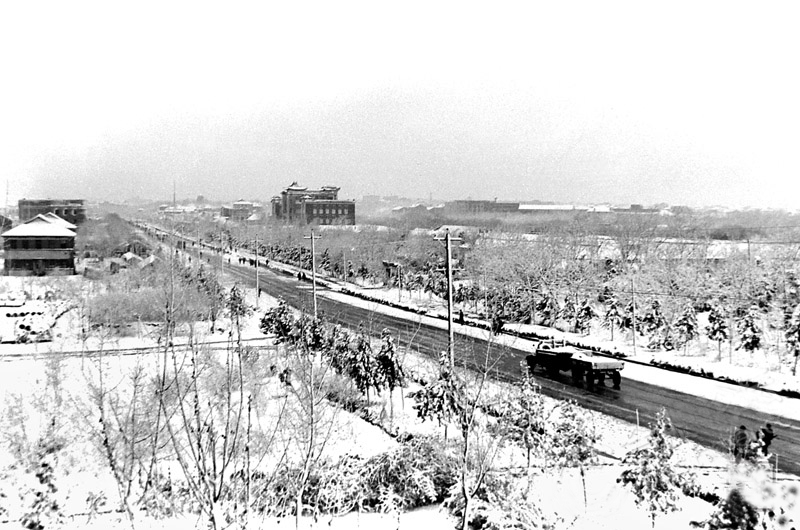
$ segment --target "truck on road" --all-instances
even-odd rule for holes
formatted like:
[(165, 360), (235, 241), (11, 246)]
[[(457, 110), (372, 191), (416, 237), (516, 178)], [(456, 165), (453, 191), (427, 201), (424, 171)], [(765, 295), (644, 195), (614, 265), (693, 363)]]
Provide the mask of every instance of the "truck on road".
[(621, 376), (620, 372), (624, 367), (624, 361), (593, 354), (592, 352), (565, 345), (559, 346), (541, 341), (537, 346), (533, 354), (526, 357), (527, 366), (532, 375), (537, 366), (542, 367), (550, 377), (556, 377), (560, 371), (571, 371), (573, 382), (578, 386), (583, 386), (584, 379), (588, 389), (592, 389), (596, 384), (603, 385), (607, 376), (611, 379), (614, 389), (620, 389)]

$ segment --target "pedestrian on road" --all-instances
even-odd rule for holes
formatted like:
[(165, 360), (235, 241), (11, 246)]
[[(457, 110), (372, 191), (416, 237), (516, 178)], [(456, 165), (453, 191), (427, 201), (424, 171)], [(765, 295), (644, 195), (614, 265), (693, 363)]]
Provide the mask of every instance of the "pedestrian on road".
[(755, 432), (755, 438), (748, 445), (748, 451), (747, 458), (755, 462), (762, 456), (763, 448), (764, 444), (763, 439), (763, 433), (760, 429)]
[(774, 434), (771, 423), (766, 423), (765, 426), (761, 429), (763, 444), (762, 450), (764, 455), (768, 455), (769, 447), (774, 439), (778, 436)]
[(741, 425), (735, 432), (732, 439), (733, 445), (733, 451), (736, 463), (740, 462), (742, 458), (746, 456), (749, 440), (749, 434), (745, 425)]

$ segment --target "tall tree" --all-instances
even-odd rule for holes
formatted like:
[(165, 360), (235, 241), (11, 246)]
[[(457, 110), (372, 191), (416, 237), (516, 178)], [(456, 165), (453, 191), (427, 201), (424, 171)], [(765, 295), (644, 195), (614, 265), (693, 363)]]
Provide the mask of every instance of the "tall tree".
[(672, 426), (664, 408), (656, 414), (655, 422), (650, 425), (650, 436), (647, 446), (627, 454), (622, 461), (626, 467), (617, 481), (633, 490), (637, 505), (643, 505), (650, 514), (652, 526), (655, 526), (655, 519), (658, 514), (672, 512), (680, 509), (681, 494), (694, 495), (698, 492), (694, 482), (694, 476), (678, 469), (672, 460), (674, 449), (666, 433)]
[(756, 307), (751, 307), (743, 313), (736, 323), (737, 331), (739, 335), (740, 342), (736, 349), (743, 349), (751, 354), (761, 346), (762, 335), (762, 331), (757, 322)]
[(578, 308), (576, 316), (576, 324), (575, 331), (582, 334), (587, 334), (590, 330), (591, 322), (597, 315), (595, 311), (589, 303), (588, 299), (584, 298)]
[(705, 329), (709, 339), (718, 343), (718, 354), (717, 361), (721, 361), (721, 345), (723, 341), (729, 339), (729, 330), (727, 322), (728, 316), (724, 308), (720, 305), (716, 305), (709, 311), (708, 324)]
[(614, 340), (614, 329), (622, 326), (623, 318), (622, 312), (621, 312), (618, 300), (613, 296), (607, 300), (606, 310), (603, 316), (603, 325), (611, 330), (611, 340)]
[(797, 364), (800, 357), (800, 304), (798, 304), (793, 311), (785, 332), (785, 336), (788, 348), (794, 355), (794, 361), (792, 370), (792, 374), (796, 375)]
[(684, 354), (686, 354), (688, 343), (698, 337), (698, 326), (696, 313), (691, 303), (687, 303), (682, 312), (674, 322), (673, 327), (677, 331), (684, 349)]

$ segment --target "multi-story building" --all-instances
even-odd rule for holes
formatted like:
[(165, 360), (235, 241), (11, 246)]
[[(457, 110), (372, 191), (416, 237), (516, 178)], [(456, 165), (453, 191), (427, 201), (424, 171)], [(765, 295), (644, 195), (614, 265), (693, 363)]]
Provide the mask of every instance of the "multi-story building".
[(274, 218), (295, 223), (326, 225), (355, 225), (355, 201), (349, 200), (339, 200), (338, 193), (340, 188), (333, 186), (324, 186), (317, 190), (299, 186), (296, 181), (272, 199), (272, 214)]
[(4, 253), (4, 275), (22, 276), (52, 274), (75, 274), (74, 253), (75, 233), (71, 230), (63, 219), (56, 219), (52, 216), (40, 214), (20, 225), (7, 231), (2, 234)]
[(521, 204), (517, 202), (501, 202), (485, 200), (456, 200), (445, 203), (445, 209), (448, 214), (464, 214), (487, 213), (517, 213)]
[(86, 219), (86, 210), (83, 199), (56, 199), (34, 200), (22, 199), (18, 201), (19, 215), (19, 221), (23, 223), (35, 217), (40, 214), (44, 214), (50, 212), (71, 223), (77, 225), (83, 223)]
[(220, 210), (220, 216), (236, 222), (245, 222), (256, 212), (256, 205), (252, 202), (241, 200), (235, 202), (230, 206), (222, 206)]

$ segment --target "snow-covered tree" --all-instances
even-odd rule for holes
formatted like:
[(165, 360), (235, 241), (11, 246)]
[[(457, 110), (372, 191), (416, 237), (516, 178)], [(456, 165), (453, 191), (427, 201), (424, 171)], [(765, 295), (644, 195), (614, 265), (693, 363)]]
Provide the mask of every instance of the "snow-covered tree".
[(557, 300), (553, 293), (546, 291), (537, 305), (537, 311), (541, 317), (541, 323), (545, 326), (552, 326), (559, 314), (559, 305)]
[(458, 422), (459, 426), (464, 422), (468, 407), (466, 391), (464, 382), (454, 373), (443, 367), (438, 378), (434, 381), (423, 385), (420, 390), (410, 393), (409, 396), (416, 401), (414, 407), (417, 411), (417, 416), (423, 420), (436, 420), (440, 426), (452, 421)]
[(391, 421), (393, 422), (394, 416), (393, 401), (392, 397), (394, 389), (404, 385), (406, 376), (403, 367), (397, 354), (397, 348), (393, 338), (388, 329), (383, 329), (381, 335), (381, 347), (376, 358), (376, 363), (379, 371), (376, 388), (379, 389), (385, 388), (389, 390), (390, 412)]
[(577, 309), (575, 304), (570, 296), (564, 297), (564, 302), (559, 312), (559, 318), (570, 324), (570, 327), (574, 327), (574, 323), (577, 312)]
[(543, 447), (546, 439), (546, 433), (547, 419), (545, 413), (544, 399), (537, 384), (527, 370), (527, 366), (523, 368), (526, 374), (521, 381), (518, 396), (511, 402), (509, 413), (503, 416), (505, 432), (509, 439), (521, 444), (525, 448), (527, 464), (530, 468), (532, 454), (535, 449)]
[(594, 426), (589, 417), (585, 412), (575, 401), (567, 400), (559, 408), (560, 416), (557, 420), (557, 424), (550, 434), (550, 441), (547, 445), (545, 458), (550, 465), (561, 468), (570, 467), (579, 467), (583, 488), (585, 506), (587, 502), (585, 475), (585, 466), (596, 461), (596, 454), (594, 446), (598, 438)]
[(725, 500), (719, 504), (717, 511), (713, 513), (711, 518), (706, 524), (707, 530), (757, 530), (759, 521), (759, 510), (747, 500), (743, 494), (737, 489), (733, 489)]
[(751, 307), (737, 320), (736, 325), (737, 331), (739, 335), (740, 342), (736, 349), (742, 348), (746, 351), (752, 354), (757, 349), (761, 346), (762, 331), (756, 320), (756, 308)]
[(673, 328), (677, 330), (685, 354), (688, 343), (699, 336), (698, 326), (696, 313), (691, 303), (687, 303), (681, 313), (673, 324)]
[(796, 371), (799, 357), (800, 357), (800, 304), (798, 304), (793, 311), (786, 328), (785, 335), (788, 349), (794, 356), (794, 362), (792, 371), (792, 375), (796, 375)]
[(580, 306), (578, 308), (576, 316), (576, 322), (575, 331), (579, 333), (585, 334), (589, 332), (592, 320), (596, 318), (597, 314), (589, 303), (587, 299), (583, 299)]
[(618, 327), (622, 327), (623, 317), (618, 301), (615, 297), (611, 297), (608, 301), (603, 319), (603, 325), (611, 330), (611, 340), (614, 341), (614, 330)]
[(631, 489), (635, 496), (637, 505), (645, 507), (650, 514), (652, 526), (655, 526), (655, 519), (659, 514), (677, 511), (680, 507), (681, 494), (694, 495), (698, 492), (694, 482), (694, 476), (678, 469), (672, 460), (674, 449), (666, 433), (672, 426), (664, 408), (656, 414), (655, 422), (649, 426), (651, 430), (648, 445), (627, 454), (623, 460), (626, 468), (617, 480)]
[(368, 335), (362, 330), (356, 338), (352, 346), (351, 353), (347, 368), (347, 374), (354, 382), (359, 391), (365, 394), (369, 401), (369, 388), (376, 388), (378, 383), (378, 376), (379, 372), (376, 359), (373, 353)]
[(722, 341), (729, 339), (729, 328), (727, 322), (728, 315), (724, 308), (720, 305), (716, 305), (710, 310), (708, 318), (708, 324), (705, 329), (707, 335), (709, 339), (718, 343), (718, 354), (717, 361), (721, 361), (721, 347)]
[(322, 272), (330, 273), (331, 269), (331, 263), (329, 251), (327, 247), (323, 252), (320, 258), (318, 267)]
[(662, 330), (667, 324), (667, 322), (661, 310), (661, 305), (659, 301), (654, 300), (649, 308), (641, 318), (641, 332), (652, 337), (658, 336)]

